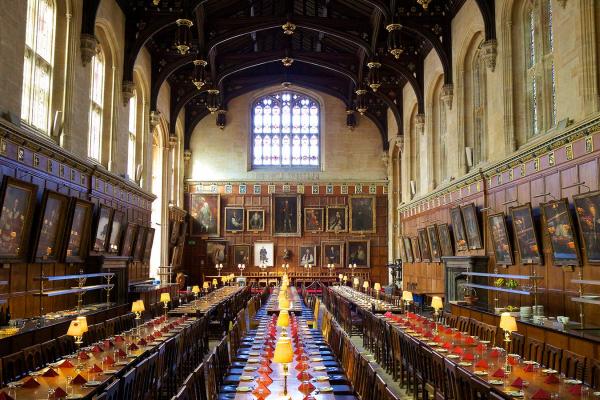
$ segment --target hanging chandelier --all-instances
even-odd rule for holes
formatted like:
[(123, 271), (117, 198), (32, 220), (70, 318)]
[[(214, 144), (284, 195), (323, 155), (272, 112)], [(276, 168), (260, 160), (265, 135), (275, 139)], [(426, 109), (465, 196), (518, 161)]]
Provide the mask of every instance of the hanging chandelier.
[(367, 92), (362, 86), (359, 86), (359, 87), (355, 92), (357, 96), (356, 99), (356, 109), (362, 116), (366, 112), (368, 107), (367, 106), (365, 96)]
[(194, 67), (192, 82), (197, 88), (199, 90), (204, 86), (206, 82), (205, 77), (205, 68), (208, 63), (204, 60), (199, 59), (193, 61)]
[(368, 78), (368, 83), (370, 88), (375, 92), (378, 90), (381, 85), (380, 76), (380, 71), (381, 63), (376, 61), (372, 61), (367, 64), (369, 69)]
[(284, 32), (284, 34), (289, 35), (293, 35), (297, 26), (289, 21), (282, 25), (282, 28)]
[(218, 96), (220, 92), (218, 89), (208, 89), (208, 93), (207, 106), (208, 110), (213, 114), (219, 109), (219, 100)]
[(431, 0), (417, 0), (417, 3), (421, 5), (423, 8), (423, 9), (427, 10), (429, 5), (431, 2)]
[(402, 26), (396, 23), (393, 23), (386, 26), (386, 30), (389, 32), (387, 42), (388, 52), (393, 55), (398, 60), (404, 50), (401, 43), (401, 35), (400, 31)]
[(175, 40), (174, 45), (177, 49), (181, 55), (187, 54), (191, 46), (191, 31), (190, 29), (193, 24), (191, 20), (185, 18), (181, 18), (176, 20), (177, 28), (176, 36)]
[(285, 57), (281, 60), (282, 62), (282, 63), (285, 67), (289, 67), (293, 64), (294, 60), (293, 58), (289, 57)]

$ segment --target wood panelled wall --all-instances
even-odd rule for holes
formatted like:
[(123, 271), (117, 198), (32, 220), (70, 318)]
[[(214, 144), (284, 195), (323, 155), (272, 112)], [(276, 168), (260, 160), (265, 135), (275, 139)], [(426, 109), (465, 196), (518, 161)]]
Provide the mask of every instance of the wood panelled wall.
[[(486, 221), (486, 217), (492, 213), (503, 212), (509, 217), (509, 207), (530, 202), (533, 208), (535, 224), (543, 249), (544, 264), (533, 267), (536, 275), (545, 277), (540, 282), (539, 304), (544, 304), (547, 316), (568, 315), (572, 320), (579, 321), (579, 306), (569, 299), (578, 295), (579, 286), (570, 282), (582, 273), (583, 279), (600, 280), (600, 265), (590, 265), (584, 255), (582, 267), (577, 267), (572, 271), (553, 265), (548, 236), (541, 217), (540, 204), (554, 199), (567, 198), (573, 215), (573, 223), (577, 226), (573, 205), (573, 195), (600, 189), (600, 121), (596, 119), (574, 127), (565, 134), (555, 136), (527, 149), (519, 151), (510, 159), (483, 170), (470, 174), (450, 187), (432, 193), (426, 197), (401, 207), (402, 231), (404, 236), (415, 236), (417, 229), (435, 223), (450, 223), (450, 208), (474, 202), (478, 209), (485, 249), (468, 252), (460, 252), (456, 255), (486, 255), (490, 257), (488, 272), (493, 272), (495, 267), (494, 256)], [(444, 275), (443, 265), (439, 263), (408, 263), (404, 269), (404, 283), (415, 283), (421, 291), (443, 291)], [(510, 235), (515, 264), (506, 268), (498, 266), (499, 273), (530, 275), (532, 266), (521, 264), (515, 245), (511, 218), (507, 218), (507, 226)], [(499, 306), (532, 305), (533, 297), (498, 292)], [(586, 321), (593, 321), (600, 317), (600, 306), (586, 304), (584, 309)], [(584, 291), (589, 294), (600, 294), (600, 286), (587, 285)]]
[[(305, 271), (299, 265), (298, 246), (303, 245), (316, 245), (318, 265), (321, 266), (321, 242), (326, 241), (346, 241), (355, 239), (370, 239), (370, 280), (385, 285), (388, 281), (388, 270), (386, 266), (388, 262), (388, 195), (383, 193), (383, 187), (378, 184), (376, 196), (376, 233), (362, 235), (348, 232), (333, 233), (329, 232), (310, 233), (302, 231), (302, 237), (272, 237), (271, 232), (271, 197), (268, 193), (268, 184), (261, 184), (261, 194), (238, 195), (238, 185), (233, 185), (233, 194), (224, 194), (220, 185), (221, 199), (221, 239), (227, 241), (227, 257), (222, 274), (233, 272), (239, 275), (239, 270), (233, 264), (233, 244), (247, 244), (251, 246), (251, 260), (253, 260), (252, 244), (257, 241), (272, 241), (274, 245), (276, 267), (268, 270), (282, 272), (283, 250), (287, 248), (292, 252), (289, 271)], [(229, 233), (224, 230), (224, 210), (225, 206), (242, 206), (246, 208), (261, 208), (265, 210), (265, 231), (256, 233), (252, 232)], [(208, 264), (206, 252), (206, 238), (190, 237), (186, 242), (184, 254), (184, 268), (188, 275), (188, 284), (196, 284), (202, 281), (203, 276), (216, 275), (216, 270)], [(348, 205), (349, 196), (354, 194), (354, 187), (348, 186), (349, 194), (341, 194), (339, 185), (334, 186), (334, 194), (325, 194), (325, 185), (320, 188), (318, 195), (309, 193), (311, 187), (306, 185), (306, 193), (302, 195), (302, 212), (305, 207), (322, 207), (338, 205)], [(188, 189), (193, 192), (201, 189), (202, 185), (189, 184)], [(259, 271), (258, 267), (247, 265), (246, 273)], [(348, 268), (334, 270), (336, 276), (340, 273), (349, 273)], [(282, 186), (277, 184), (275, 193), (282, 193)], [(296, 194), (296, 186), (292, 183), (290, 193)], [(186, 205), (189, 205), (189, 192), (185, 196)], [(247, 187), (251, 189), (254, 184), (247, 183)], [(320, 268), (325, 273), (330, 272), (325, 268)], [(208, 240), (219, 240), (217, 237)]]
[[(73, 156), (59, 147), (50, 139), (18, 128), (11, 124), (0, 120), (0, 179), (7, 175), (23, 181), (33, 183), (38, 186), (37, 212), (43, 192), (46, 188), (66, 195), (88, 200), (98, 206), (103, 204), (125, 212), (128, 221), (147, 226), (150, 222), (151, 204), (155, 197), (129, 182), (99, 166)], [(13, 319), (38, 316), (40, 312), (40, 297), (33, 295), (40, 290), (40, 283), (36, 278), (40, 276), (42, 271), (48, 276), (54, 276), (79, 273), (80, 269), (88, 273), (88, 264), (45, 263), (22, 263), (17, 264), (4, 264), (0, 270), (0, 280), (8, 280), (8, 286), (0, 286), (0, 298), (7, 298)], [(42, 299), (45, 312), (59, 311), (76, 306), (77, 296), (73, 294)], [(129, 281), (148, 279), (149, 267), (140, 262), (131, 262), (128, 267)], [(77, 284), (73, 281), (60, 281), (46, 284), (47, 289), (69, 288)], [(84, 297), (84, 303), (105, 299), (105, 293), (101, 291), (87, 293)], [(39, 226), (35, 220), (32, 226), (32, 235)]]

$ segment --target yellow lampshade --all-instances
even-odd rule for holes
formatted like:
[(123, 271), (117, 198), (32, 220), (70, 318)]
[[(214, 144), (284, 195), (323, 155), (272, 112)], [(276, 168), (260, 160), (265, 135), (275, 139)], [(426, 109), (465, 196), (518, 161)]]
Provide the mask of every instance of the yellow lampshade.
[(443, 308), (443, 302), (440, 296), (433, 296), (432, 299), (431, 303), (431, 307), (435, 309), (435, 310), (439, 310)]
[(290, 339), (281, 339), (277, 341), (274, 353), (273, 362), (278, 363), (286, 364), (292, 362), (294, 357), (292, 345)]
[(357, 277), (355, 277), (353, 281), (353, 284), (356, 286), (358, 286), (360, 282), (359, 278)]
[(135, 313), (140, 313), (146, 310), (145, 309), (145, 308), (143, 300), (137, 300), (132, 303), (132, 307), (131, 311)]
[(171, 301), (170, 294), (168, 293), (161, 293), (160, 300), (160, 302), (165, 303), (167, 303)]
[(512, 332), (517, 331), (517, 325), (515, 317), (511, 315), (507, 312), (501, 314), (501, 317), (499, 327), (503, 330), (507, 332)]
[(218, 284), (218, 283), (217, 279), (213, 278), (212, 282), (213, 286), (219, 285)]
[(208, 281), (205, 281), (203, 284), (203, 289), (209, 289), (210, 285)]
[(344, 275), (343, 277), (343, 281), (346, 282), (348, 279), (347, 275)]
[(380, 283), (376, 282), (374, 285), (374, 287), (373, 287), (375, 291), (379, 291), (381, 290), (381, 286)]
[(341, 281), (343, 278), (343, 274), (340, 273), (338, 276), (339, 280)]
[(86, 317), (77, 317), (76, 319), (71, 321), (66, 335), (74, 337), (77, 336), (83, 336), (84, 333), (88, 331), (87, 321)]
[(228, 277), (224, 276), (221, 278), (223, 283), (226, 283), (227, 282), (227, 278)]
[(194, 285), (192, 288), (192, 293), (197, 294), (200, 292), (200, 289), (198, 285)]
[(368, 289), (369, 287), (369, 283), (368, 281), (364, 281), (363, 283), (363, 287), (364, 289)]
[(402, 300), (405, 301), (412, 302), (413, 300), (413, 296), (412, 292), (408, 291), (403, 291), (402, 296)]
[(288, 299), (284, 298), (283, 298), (279, 300), (279, 308), (282, 310), (291, 308), (290, 307), (290, 302)]
[(278, 317), (277, 322), (277, 326), (282, 327), (288, 327), (289, 325), (289, 315), (287, 310), (281, 310)]

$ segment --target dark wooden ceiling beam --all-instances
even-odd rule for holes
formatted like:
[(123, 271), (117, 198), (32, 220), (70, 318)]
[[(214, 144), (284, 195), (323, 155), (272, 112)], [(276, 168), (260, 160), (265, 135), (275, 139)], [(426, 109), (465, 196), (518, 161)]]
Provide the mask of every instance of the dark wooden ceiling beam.
[(495, 10), (495, 0), (475, 0), (478, 6), (483, 18), (485, 31), (485, 41), (496, 39)]

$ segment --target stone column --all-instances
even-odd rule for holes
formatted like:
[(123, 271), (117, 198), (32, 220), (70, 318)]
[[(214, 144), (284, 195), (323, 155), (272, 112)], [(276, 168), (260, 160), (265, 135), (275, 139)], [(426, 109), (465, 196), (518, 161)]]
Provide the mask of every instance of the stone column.
[(582, 71), (581, 76), (581, 83), (583, 101), (582, 105), (586, 116), (590, 115), (598, 110), (599, 97), (598, 96), (598, 73), (596, 39), (595, 7), (594, 3), (598, 0), (581, 0), (579, 3), (580, 24), (581, 62), (581, 67)]
[(77, 50), (79, 39), (75, 21), (81, 17), (78, 15), (79, 7), (73, 7), (70, 1), (65, 2), (67, 7), (66, 16), (67, 25), (66, 30), (67, 43), (64, 56), (65, 64), (65, 69), (62, 112), (63, 110), (63, 127), (59, 142), (60, 146), (69, 151), (73, 151), (72, 135), (73, 113), (73, 98), (74, 94), (73, 85), (75, 73), (75, 57)]

